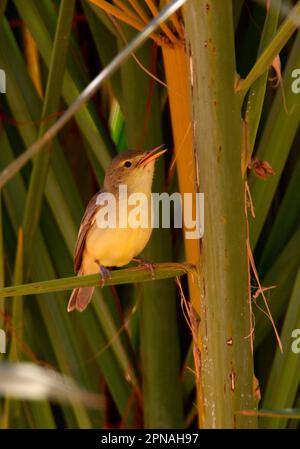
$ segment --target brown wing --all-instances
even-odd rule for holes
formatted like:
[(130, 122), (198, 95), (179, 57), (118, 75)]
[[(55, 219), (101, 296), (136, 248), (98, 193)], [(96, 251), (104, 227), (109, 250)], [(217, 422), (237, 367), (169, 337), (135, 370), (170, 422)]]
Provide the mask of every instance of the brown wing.
[(82, 261), (82, 257), (86, 239), (87, 233), (94, 219), (96, 213), (99, 208), (96, 203), (96, 200), (100, 192), (98, 192), (92, 197), (87, 206), (86, 210), (82, 219), (78, 234), (77, 240), (74, 257), (74, 269), (77, 274), (81, 267)]

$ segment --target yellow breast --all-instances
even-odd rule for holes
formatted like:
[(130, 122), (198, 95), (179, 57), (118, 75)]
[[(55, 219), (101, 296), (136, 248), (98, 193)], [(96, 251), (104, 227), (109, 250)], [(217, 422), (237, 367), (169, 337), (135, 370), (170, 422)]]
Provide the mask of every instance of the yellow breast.
[[(115, 266), (119, 267), (127, 264), (136, 256), (142, 252), (149, 240), (152, 232), (150, 217), (151, 208), (149, 202), (149, 226), (145, 228), (141, 227), (133, 228), (129, 226), (125, 228), (116, 227), (103, 229), (96, 216), (95, 221), (92, 226), (87, 235), (82, 265), (84, 274), (99, 273), (99, 268), (98, 263), (105, 266)], [(129, 214), (132, 208), (128, 207)]]

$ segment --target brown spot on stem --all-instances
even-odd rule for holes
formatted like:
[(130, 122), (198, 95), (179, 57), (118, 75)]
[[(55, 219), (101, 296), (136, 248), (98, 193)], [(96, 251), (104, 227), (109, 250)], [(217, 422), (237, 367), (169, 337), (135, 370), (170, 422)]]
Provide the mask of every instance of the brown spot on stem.
[(211, 5), (208, 3), (206, 3), (205, 8), (207, 13), (209, 13), (211, 9)]
[(253, 394), (254, 398), (258, 404), (259, 401), (260, 403), (261, 398), (261, 394), (259, 382), (255, 375), (254, 377), (253, 375)]
[(271, 166), (267, 161), (263, 161), (255, 159), (249, 162), (248, 167), (248, 168), (253, 170), (254, 174), (258, 177), (265, 180), (269, 177), (274, 175), (276, 173), (275, 172)]
[(231, 392), (233, 392), (234, 394), (236, 383), (236, 373), (232, 368), (229, 376), (230, 378), (230, 386)]
[(233, 346), (233, 339), (231, 336), (228, 340), (227, 338), (226, 344), (229, 346)]
[(217, 153), (217, 162), (220, 163), (221, 157), (222, 147), (220, 146), (218, 146)]
[(236, 429), (237, 427), (237, 418), (235, 414), (233, 417), (233, 429)]

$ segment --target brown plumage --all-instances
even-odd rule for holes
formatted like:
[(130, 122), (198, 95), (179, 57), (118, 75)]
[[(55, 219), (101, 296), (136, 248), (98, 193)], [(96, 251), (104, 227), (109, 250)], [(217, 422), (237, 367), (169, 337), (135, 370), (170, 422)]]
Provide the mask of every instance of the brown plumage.
[[(88, 204), (80, 225), (76, 246), (74, 256), (74, 270), (78, 275), (82, 275), (81, 269), (82, 257), (87, 233), (94, 219), (96, 210), (96, 200), (99, 192), (91, 198)], [(90, 301), (94, 291), (94, 287), (83, 287), (78, 289), (74, 289), (69, 300), (67, 311), (70, 312), (76, 309), (79, 311), (83, 311), (86, 307)]]

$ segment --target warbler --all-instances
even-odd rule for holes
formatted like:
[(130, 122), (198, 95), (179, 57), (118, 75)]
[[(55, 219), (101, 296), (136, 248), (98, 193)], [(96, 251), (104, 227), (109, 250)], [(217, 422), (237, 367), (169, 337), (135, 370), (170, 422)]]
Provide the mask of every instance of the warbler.
[[(120, 226), (121, 219), (129, 217), (122, 217), (122, 213), (129, 214), (131, 209), (123, 206), (122, 202), (127, 200), (129, 194), (142, 193), (150, 205), (151, 203), (152, 184), (156, 159), (164, 153), (166, 149), (161, 150), (162, 146), (150, 151), (143, 151), (131, 150), (118, 155), (112, 161), (106, 170), (103, 189), (92, 197), (87, 207), (81, 222), (77, 239), (74, 258), (74, 270), (79, 276), (100, 273), (102, 277), (102, 286), (111, 273), (107, 267), (119, 267), (127, 264), (143, 251), (150, 238), (152, 231), (151, 223), (145, 227), (132, 227), (125, 219), (126, 226)], [(89, 303), (93, 294), (94, 287), (81, 287), (73, 290), (67, 308), (69, 312), (74, 310), (83, 311)], [(106, 227), (103, 222), (103, 205), (101, 200), (110, 194), (114, 196), (116, 203), (116, 227)], [(127, 196), (120, 195), (120, 186), (126, 187)]]

